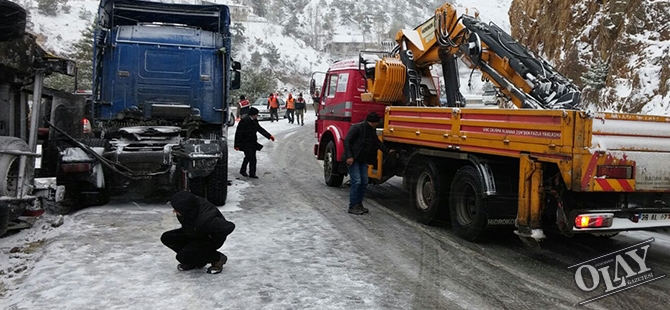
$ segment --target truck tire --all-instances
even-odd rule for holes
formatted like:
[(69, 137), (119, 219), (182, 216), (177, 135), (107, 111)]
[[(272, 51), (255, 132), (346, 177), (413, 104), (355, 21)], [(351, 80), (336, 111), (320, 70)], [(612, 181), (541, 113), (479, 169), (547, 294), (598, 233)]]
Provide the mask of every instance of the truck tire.
[(450, 206), (450, 214), (453, 230), (460, 237), (469, 241), (475, 241), (483, 237), (484, 230), (486, 225), (487, 215), (487, 203), (486, 198), (481, 195), (481, 190), (483, 185), (483, 181), (479, 173), (474, 166), (465, 166), (457, 171), (451, 184), (449, 204)]
[(221, 159), (217, 163), (214, 169), (207, 178), (207, 199), (213, 204), (217, 206), (224, 206), (227, 198), (228, 176), (228, 164), (227, 143), (223, 142), (223, 153)]
[(10, 213), (10, 209), (8, 204), (4, 202), (0, 202), (0, 236), (3, 236), (7, 231), (9, 224)]
[[(16, 196), (16, 189), (20, 165), (20, 157), (8, 154), (0, 154), (0, 196)], [(24, 210), (20, 209), (13, 209), (11, 204), (0, 202), (0, 236), (6, 232), (9, 222), (15, 219), (22, 214)], [(29, 151), (29, 148), (25, 141), (14, 137), (0, 137), (0, 150), (6, 150)], [(27, 194), (29, 189), (26, 185), (23, 189), (23, 195)]]
[(21, 6), (10, 1), (0, 0), (0, 42), (12, 40), (20, 38), (24, 35), (26, 26), (27, 14), (25, 10)]
[(193, 177), (195, 178), (190, 178), (188, 181), (188, 188), (190, 192), (197, 196), (204, 197), (206, 197), (206, 181), (204, 177)]
[(324, 175), (325, 183), (330, 187), (340, 187), (342, 184), (344, 176), (337, 171), (337, 157), (335, 145), (333, 141), (329, 141), (326, 147), (326, 150), (324, 156)]
[[(14, 180), (9, 180), (15, 175), (18, 179), (20, 157), (8, 154), (0, 154), (0, 196), (12, 195), (16, 195), (16, 185)], [(29, 152), (29, 148), (26, 142), (18, 138), (12, 137), (0, 137), (0, 150), (12, 150)], [(23, 190), (24, 195), (28, 193), (28, 187), (24, 187)]]
[(432, 160), (428, 158), (422, 158), (421, 163), (414, 172), (411, 181), (410, 192), (412, 209), (414, 210), (415, 218), (420, 222), (426, 224), (432, 224), (442, 219), (444, 215), (448, 214), (448, 188), (443, 177), (440, 174), (436, 163)]

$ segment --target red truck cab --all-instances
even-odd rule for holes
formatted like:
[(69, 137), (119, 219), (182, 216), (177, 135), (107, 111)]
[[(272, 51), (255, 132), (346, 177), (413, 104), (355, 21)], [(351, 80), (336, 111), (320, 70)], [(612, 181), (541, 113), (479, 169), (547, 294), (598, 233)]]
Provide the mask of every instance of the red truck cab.
[(344, 140), (352, 124), (363, 121), (369, 112), (375, 112), (383, 118), (386, 105), (379, 103), (361, 101), (361, 93), (365, 92), (366, 83), (364, 73), (358, 59), (350, 59), (336, 62), (327, 71), (320, 91), (316, 90), (314, 78), (311, 83), (310, 92), (315, 102), (317, 118), (315, 128), (317, 141), (314, 147), (314, 153), (318, 160), (324, 160), (324, 175), (327, 185), (337, 187), (341, 185), (344, 177), (347, 173), (347, 165), (341, 160), (344, 152)]

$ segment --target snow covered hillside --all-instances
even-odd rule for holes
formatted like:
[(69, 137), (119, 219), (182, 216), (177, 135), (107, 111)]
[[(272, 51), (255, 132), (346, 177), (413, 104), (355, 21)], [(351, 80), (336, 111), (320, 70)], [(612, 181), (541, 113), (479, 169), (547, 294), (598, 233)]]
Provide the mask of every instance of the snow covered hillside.
[[(242, 62), (243, 70), (254, 68), (283, 73), (278, 85), (279, 89), (305, 89), (312, 71), (323, 71), (336, 59), (327, 52), (325, 47), (333, 37), (359, 36), (365, 32), (368, 40), (390, 39), (399, 28), (413, 28), (431, 16), (436, 8), (445, 3), (441, 0), (430, 0), (425, 3), (416, 1), (391, 1), (390, 7), (388, 2), (375, 0), (363, 2), (353, 1), (311, 0), (302, 7), (296, 7), (296, 11), (276, 14), (260, 17), (252, 13), (246, 20), (232, 20), (232, 24), (239, 23), (244, 27), (245, 42), (236, 44), (233, 48), (237, 60)], [(98, 0), (67, 0), (68, 11), (60, 3), (56, 16), (47, 16), (38, 11), (38, 0), (12, 0), (22, 5), (30, 11), (31, 30), (40, 35), (45, 47), (59, 54), (68, 54), (72, 52), (72, 46), (81, 36), (81, 32), (92, 23), (97, 12)], [(482, 20), (495, 22), (508, 31), (510, 26), (507, 13), (513, 0), (484, 0), (476, 3), (475, 7), (479, 10)], [(464, 94), (481, 93), (481, 83), (478, 71), (472, 77), (472, 88), (467, 88), (470, 71), (464, 70), (462, 74), (462, 90)], [(350, 17), (359, 15), (382, 16), (382, 19), (368, 25), (356, 21)], [(254, 0), (210, 0), (209, 2), (247, 6), (252, 8)], [(282, 14), (294, 16), (299, 25), (294, 32), (286, 33), (286, 24), (292, 18), (284, 18)], [(320, 38), (321, 48), (313, 48), (314, 44), (307, 44), (316, 37)], [(260, 61), (252, 61), (252, 55), (255, 51), (264, 56)], [(266, 8), (275, 8), (280, 1), (266, 1)], [(473, 7), (471, 3), (464, 1), (456, 1), (457, 5), (464, 7)], [(198, 3), (200, 0), (176, 0), (185, 3)], [(279, 56), (277, 60), (267, 56), (276, 51)], [(315, 34), (315, 27), (325, 28)]]

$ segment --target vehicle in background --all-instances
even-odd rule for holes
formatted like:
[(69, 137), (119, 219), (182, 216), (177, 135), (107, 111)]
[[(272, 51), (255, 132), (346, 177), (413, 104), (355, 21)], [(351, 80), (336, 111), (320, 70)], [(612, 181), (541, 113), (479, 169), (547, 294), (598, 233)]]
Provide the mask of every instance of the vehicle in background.
[[(270, 120), (270, 111), (268, 107), (268, 97), (258, 98), (251, 106), (259, 110), (258, 120)], [(286, 108), (286, 104), (284, 100), (278, 97), (278, 102), (279, 106), (277, 114), (281, 118), (286, 118), (286, 114), (287, 110)]]

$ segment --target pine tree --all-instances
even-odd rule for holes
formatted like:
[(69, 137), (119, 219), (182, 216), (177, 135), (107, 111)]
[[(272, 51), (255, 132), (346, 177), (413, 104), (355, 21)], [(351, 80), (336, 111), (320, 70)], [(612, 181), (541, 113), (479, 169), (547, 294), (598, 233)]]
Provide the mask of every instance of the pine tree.
[(56, 16), (58, 11), (58, 0), (37, 0), (38, 6), (37, 4), (38, 11), (39, 13), (50, 16)]
[(77, 62), (78, 68), (78, 88), (81, 89), (90, 90), (92, 86), (92, 71), (93, 49), (93, 41), (95, 25), (94, 23), (82, 31), (81, 37), (73, 46), (74, 51), (68, 56)]
[(277, 78), (272, 71), (266, 70), (262, 70), (252, 67), (252, 70), (245, 70), (242, 74), (242, 79), (240, 89), (233, 91), (232, 94), (233, 98), (239, 98), (239, 95), (244, 95), (252, 102), (257, 99), (266, 97), (269, 93), (274, 92), (277, 88)]
[(271, 64), (277, 64), (281, 58), (281, 54), (279, 52), (278, 48), (272, 43), (266, 45), (267, 51), (261, 55), (268, 60)]
[(251, 5), (254, 13), (259, 16), (261, 17), (265, 17), (266, 15), (266, 13), (265, 0), (252, 0), (252, 4)]
[(241, 23), (233, 23), (231, 27), (230, 26), (230, 30), (232, 34), (231, 42), (233, 47), (233, 57), (237, 57), (236, 56), (239, 51), (235, 48), (241, 46), (245, 43), (247, 42), (247, 38), (245, 36), (246, 27)]
[(590, 68), (581, 75), (581, 80), (585, 87), (590, 87), (596, 90), (599, 90), (605, 87), (609, 69), (609, 64), (604, 60), (598, 57), (595, 61), (591, 60), (589, 67)]

